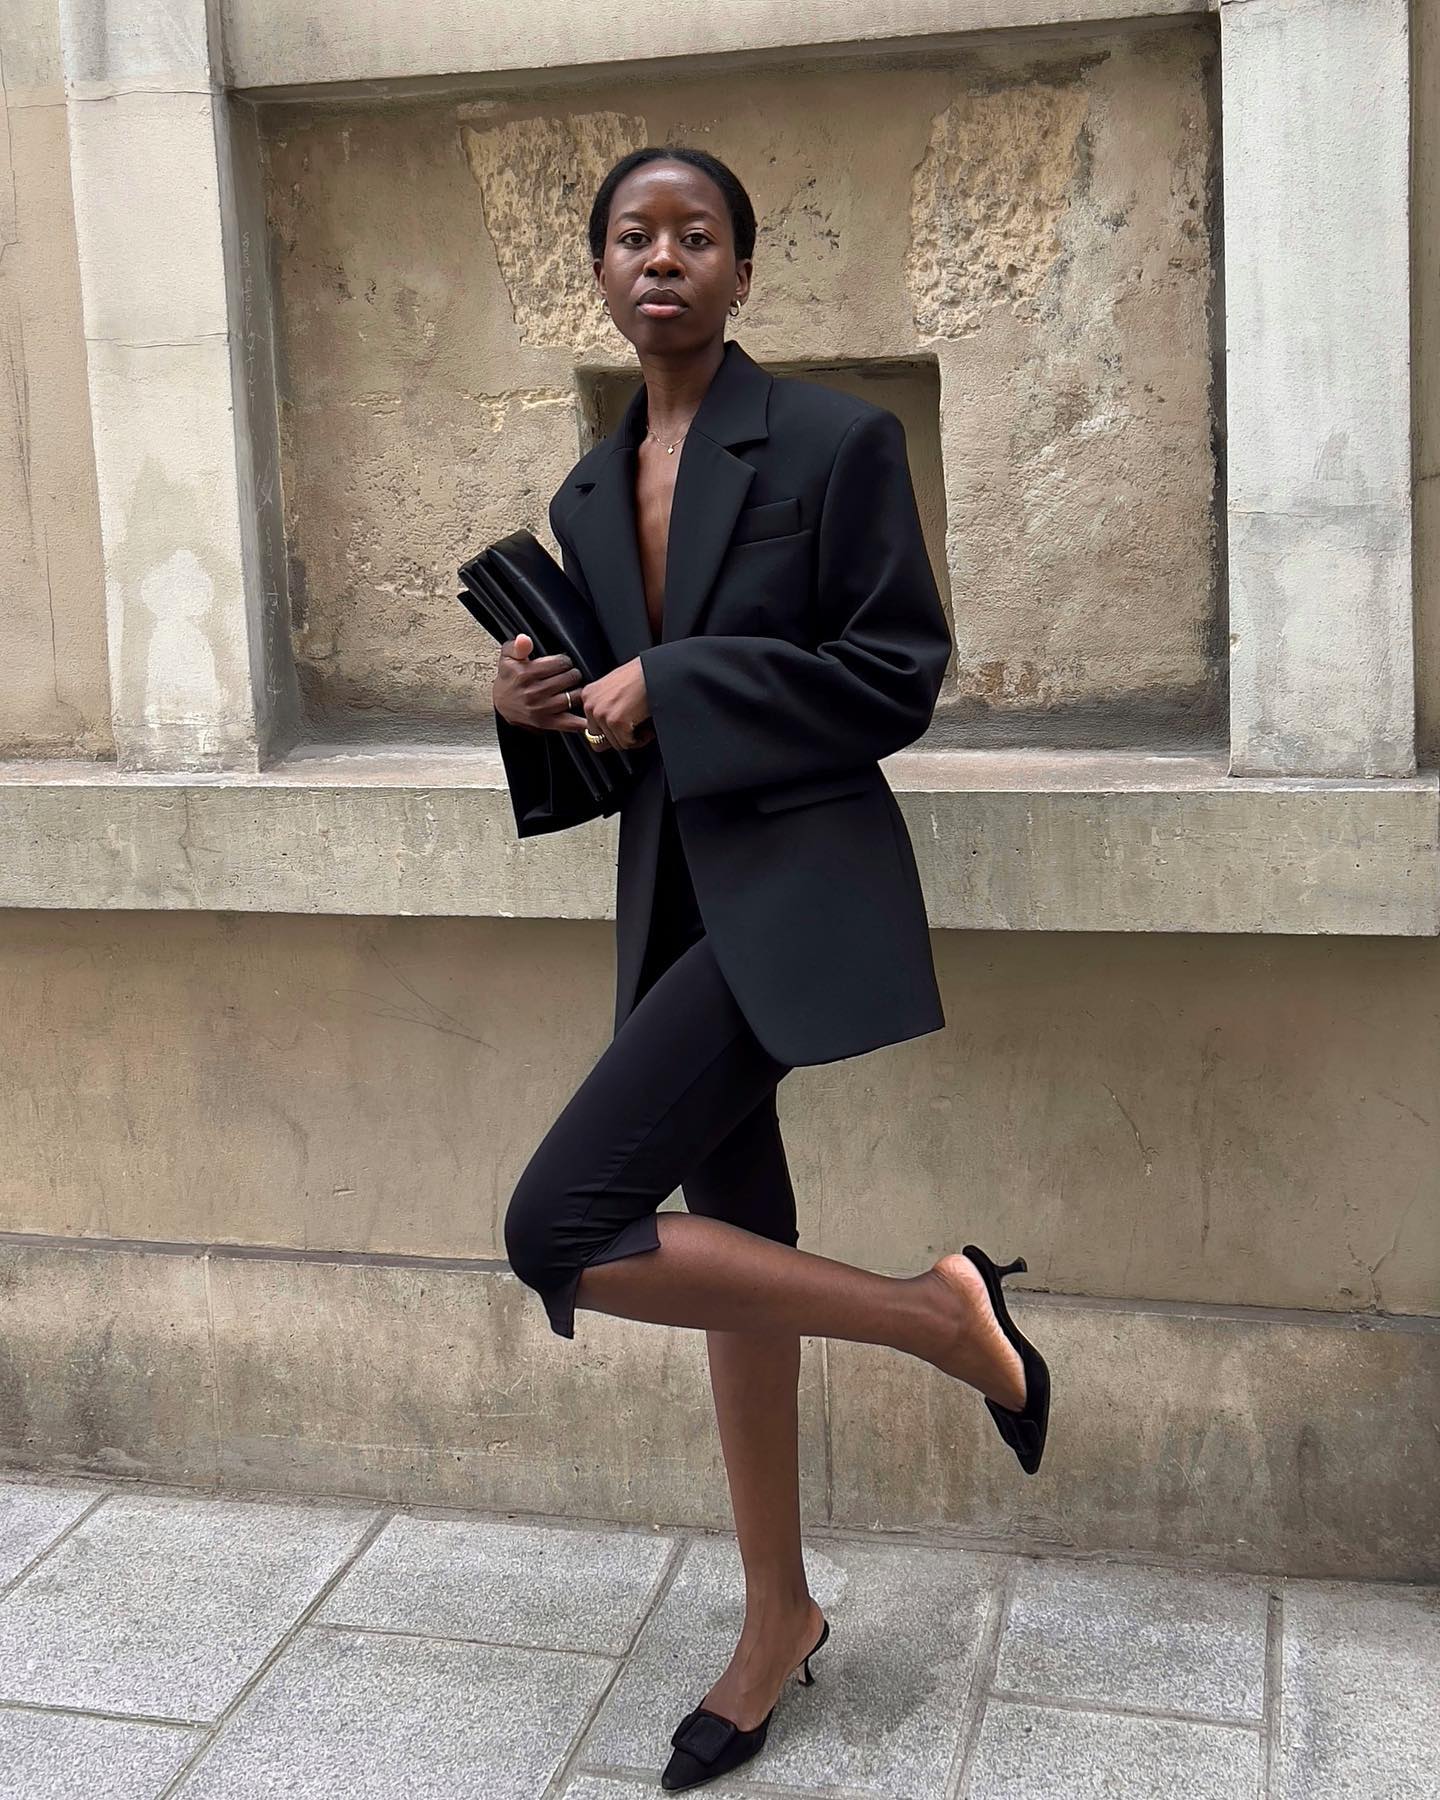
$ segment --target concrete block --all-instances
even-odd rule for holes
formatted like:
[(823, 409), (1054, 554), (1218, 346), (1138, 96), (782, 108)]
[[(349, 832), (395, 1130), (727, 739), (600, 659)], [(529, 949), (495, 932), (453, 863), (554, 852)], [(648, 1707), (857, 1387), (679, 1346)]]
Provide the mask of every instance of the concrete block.
[[(1405, 781), (1232, 781), (1219, 758), (944, 751), (886, 765), (914, 847), (933, 927), (958, 930), (1242, 932), (1427, 936), (1440, 932), (1440, 778), (1430, 772)], [(0, 906), (600, 918), (613, 914), (616, 822), (597, 820), (551, 839), (518, 840), (497, 752), (416, 749), (297, 757), (253, 774), (168, 781), (57, 762), (0, 764), (0, 831), (11, 850), (0, 876)], [(112, 616), (134, 619), (113, 663), (126, 703), (131, 756), (220, 757), (255, 740), (238, 675), (240, 645), (225, 623), (224, 582), (167, 544), (163, 533), (210, 506), (182, 464), (185, 430), (179, 430), (173, 479), (155, 467), (122, 482), (113, 516), (133, 517), (135, 543), (111, 569)], [(138, 506), (152, 497), (161, 510), (152, 533)], [(212, 726), (200, 717), (206, 704), (219, 709)]]
[(1230, 523), (1231, 677), (1231, 768), (1236, 776), (1339, 775), (1369, 778), (1406, 775), (1414, 770), (1411, 516), (1408, 502), (1392, 505), (1353, 505), (1341, 509), (1233, 510)]
[[(581, 1311), (575, 1341), (551, 1334), (538, 1298), (507, 1273), (418, 1258), (414, 1266), (227, 1257), (211, 1265), (224, 1481), (229, 1484), (314, 1494), (341, 1491), (412, 1502), (634, 1521), (729, 1526), (729, 1499), (709, 1388), (703, 1333), (670, 1330)], [(824, 1517), (823, 1397), (818, 1347), (810, 1343), (802, 1369), (803, 1506), (809, 1518)]]
[(861, 0), (835, 0), (776, 10), (764, 0), (735, 0), (720, 10), (696, 0), (679, 0), (651, 18), (616, 10), (600, 15), (579, 0), (559, 0), (542, 19), (502, 6), (464, 17), (438, 0), (422, 0), (402, 14), (377, 9), (362, 13), (341, 0), (314, 0), (301, 13), (285, 0), (225, 0), (225, 39), (235, 86), (246, 87), (386, 79), (453, 71), (553, 70), (590, 64), (635, 64), (668, 57), (849, 45), (992, 29), (1147, 16), (1166, 17), (1208, 11), (1213, 0), (893, 0), (880, 15)]
[(1232, 754), (1236, 774), (1403, 776), (1414, 770), (1414, 668), (1411, 553), (1410, 76), (1407, 0), (1251, 0), (1221, 7), (1223, 100)]
[(0, 1243), (0, 1297), (5, 1323), (0, 1336), (0, 1466), (196, 1482), (211, 1482), (216, 1474), (215, 1401), (204, 1263), (197, 1255), (92, 1255), (55, 1247), (23, 1249)]
[(255, 768), (259, 762), (234, 428), (231, 356), (228, 340), (217, 335), (188, 343), (146, 345), (94, 342), (90, 348), (90, 385), (106, 568), (112, 699), (117, 753), (126, 767)]
[(201, 1721), (215, 1719), (361, 1541), (372, 1517), (363, 1511), (147, 1495), (112, 1495), (9, 1594), (0, 1610), (0, 1701)]
[[(20, 1326), (4, 1342), (12, 1388), (46, 1393), (44, 1430), (11, 1405), (0, 1442), (10, 1467), (86, 1466), (273, 1492), (364, 1495), (403, 1503), (732, 1529), (705, 1368), (703, 1335), (583, 1313), (577, 1340), (554, 1339), (532, 1294), (507, 1273), (464, 1259), (288, 1256), (278, 1251), (214, 1251), (208, 1256), (216, 1370), (168, 1356), (163, 1325), (173, 1255), (9, 1245), (4, 1267)], [(869, 1346), (804, 1340), (801, 1385), (802, 1516), (810, 1526), (956, 1531), (1022, 1548), (1179, 1559), (1233, 1570), (1425, 1580), (1440, 1572), (1434, 1432), (1440, 1338), (1437, 1323), (1023, 1296), (1015, 1313), (1051, 1361), (1057, 1392), (1051, 1444), (1041, 1476), (1024, 1484), (976, 1395), (912, 1360)], [(174, 1391), (135, 1385), (134, 1363), (177, 1369)], [(125, 1332), (91, 1298), (106, 1279), (125, 1299)], [(64, 1434), (51, 1420), (85, 1424)]]
[(13, 111), (26, 106), (63, 104), (64, 97), (59, 10), (55, 0), (11, 0), (0, 12), (0, 65), (4, 72), (3, 105)]
[(228, 324), (217, 164), (215, 101), (208, 93), (139, 91), (70, 107), (70, 155), (87, 339), (134, 345), (177, 345), (226, 334)]
[(211, 74), (206, 0), (58, 0), (67, 87), (77, 96), (105, 95), (121, 84), (133, 87), (145, 85), (172, 90), (209, 86)]
[(1050, 1440), (1040, 1474), (1026, 1481), (975, 1393), (921, 1363), (869, 1346), (831, 1342), (828, 1355), (835, 1522), (962, 1531), (1042, 1550), (1058, 1547), (1183, 1559), (1228, 1569), (1433, 1580), (1440, 1572), (1440, 1519), (1432, 1499), (1440, 1473), (1440, 1449), (1431, 1426), (1440, 1389), (1440, 1329), (1278, 1315), (1026, 1299), (1013, 1301), (1012, 1311), (1050, 1363), (1055, 1391)]
[[(1440, 1292), (1440, 1210), (1434, 1206), (1434, 1094), (1440, 1090), (1440, 945), (1432, 940), (937, 932), (933, 943), (947, 1027), (868, 1057), (793, 1071), (776, 1093), (806, 1249), (900, 1275), (970, 1238), (1030, 1263), (1023, 1285), (1066, 1294), (1424, 1316)], [(286, 1251), (504, 1260), (504, 1207), (530, 1153), (608, 1041), (614, 933), (602, 922), (35, 911), (7, 914), (0, 946), (0, 1065), (23, 1069), (23, 1081), (0, 1085), (0, 1231), (89, 1240), (260, 1246)], [(197, 863), (211, 840), (191, 834)]]
[(10, 31), (25, 28), (22, 17), (0, 5), (0, 257), (0, 331), (7, 343), (8, 378), (0, 382), (0, 558), (4, 567), (4, 654), (0, 661), (0, 751), (7, 755), (74, 757), (82, 762), (111, 754), (103, 577), (64, 97), (34, 88), (26, 105), (14, 85)]

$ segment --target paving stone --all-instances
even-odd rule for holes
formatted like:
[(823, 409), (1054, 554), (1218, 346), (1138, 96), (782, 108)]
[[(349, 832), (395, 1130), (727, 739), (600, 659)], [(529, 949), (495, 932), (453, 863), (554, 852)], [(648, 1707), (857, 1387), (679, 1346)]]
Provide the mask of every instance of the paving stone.
[(144, 1725), (70, 1715), (0, 1708), (0, 1800), (156, 1800), (195, 1748), (200, 1734), (193, 1728)]
[(0, 1482), (0, 1587), (4, 1587), (96, 1501), (104, 1490), (95, 1487)]
[[(658, 1791), (654, 1777), (635, 1779), (589, 1773), (582, 1773), (573, 1777), (562, 1791), (562, 1800), (654, 1800)], [(703, 1791), (708, 1800), (751, 1800), (756, 1789), (732, 1784), (722, 1779), (706, 1782)]]
[(393, 1519), (326, 1601), (318, 1616), (325, 1621), (551, 1648), (583, 1649), (613, 1655), (623, 1654), (632, 1641), (673, 1549), (673, 1539), (637, 1532), (594, 1531), (475, 1520), (432, 1520), (400, 1515)]
[(961, 1800), (1251, 1800), (1258, 1792), (1262, 1756), (1259, 1733), (1246, 1727), (1142, 1718), (1088, 1711), (1051, 1709), (992, 1700), (987, 1705), (975, 1754)]
[(607, 1659), (579, 1653), (533, 1650), (306, 1627), (268, 1672), (179, 1791), (177, 1800), (252, 1800), (261, 1795), (300, 1795), (313, 1800), (533, 1800), (553, 1778), (614, 1668)]
[(1279, 1753), (1273, 1794), (1279, 1800), (1434, 1800), (1440, 1785), (1440, 1590), (1292, 1583), (1284, 1592), (1284, 1641)]
[[(956, 1749), (987, 1605), (1004, 1565), (998, 1559), (955, 1551), (831, 1542), (804, 1548), (811, 1591), (829, 1620), (832, 1634), (812, 1665), (816, 1683), (807, 1689), (791, 1681), (780, 1697), (765, 1748), (746, 1768), (749, 1782), (812, 1790), (834, 1785), (858, 1793), (940, 1800)], [(648, 1622), (583, 1744), (577, 1767), (658, 1773), (670, 1754), (669, 1733), (725, 1668), (743, 1620), (743, 1573), (733, 1540), (701, 1539), (690, 1546), (676, 1578)]]
[(1262, 1713), (1268, 1595), (1262, 1584), (1238, 1578), (1114, 1565), (1025, 1560), (1020, 1567), (993, 1686), (1019, 1695), (1055, 1697), (1151, 1710), (1258, 1721)]
[(216, 1717), (357, 1544), (374, 1514), (351, 1510), (149, 1495), (112, 1495), (0, 1602), (0, 1699), (186, 1720)]
[[(653, 1775), (642, 1779), (583, 1772), (572, 1777), (562, 1791), (560, 1800), (654, 1800), (663, 1790), (658, 1789)], [(756, 1800), (756, 1795), (772, 1793), (768, 1785), (759, 1786), (739, 1784), (741, 1771), (737, 1771), (732, 1782), (722, 1779), (706, 1782), (701, 1791), (707, 1800)], [(809, 1800), (804, 1791), (786, 1788), (787, 1800)], [(816, 1796), (814, 1800), (833, 1800), (833, 1795)]]

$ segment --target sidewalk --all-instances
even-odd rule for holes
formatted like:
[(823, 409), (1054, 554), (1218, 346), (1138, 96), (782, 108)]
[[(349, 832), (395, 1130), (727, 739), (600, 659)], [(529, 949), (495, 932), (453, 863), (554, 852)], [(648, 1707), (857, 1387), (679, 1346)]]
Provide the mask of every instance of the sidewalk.
[[(676, 1723), (725, 1665), (740, 1621), (739, 1564), (731, 1540), (686, 1532), (458, 1516), (366, 1505), (200, 1497), (173, 1490), (14, 1475), (0, 1482), (0, 1796), (7, 1800), (250, 1800), (279, 1795), (331, 1800), (649, 1800)], [(696, 1788), (697, 1795), (890, 1800), (1159, 1800), (1429, 1800), (1440, 1791), (1440, 1590), (1251, 1580), (1125, 1565), (974, 1552), (913, 1539), (812, 1533), (805, 1543), (812, 1590), (832, 1623), (811, 1687), (787, 1686), (762, 1753), (737, 1778)]]

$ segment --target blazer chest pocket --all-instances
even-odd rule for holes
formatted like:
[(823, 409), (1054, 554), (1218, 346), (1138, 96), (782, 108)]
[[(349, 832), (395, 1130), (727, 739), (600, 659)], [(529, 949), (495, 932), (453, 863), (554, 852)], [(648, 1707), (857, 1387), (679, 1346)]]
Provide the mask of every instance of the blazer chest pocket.
[(744, 508), (737, 516), (729, 541), (731, 547), (797, 533), (801, 527), (800, 503), (796, 496)]
[(827, 799), (873, 790), (877, 773), (871, 767), (838, 773), (830, 773), (770, 786), (756, 792), (753, 797), (757, 810), (772, 812)]

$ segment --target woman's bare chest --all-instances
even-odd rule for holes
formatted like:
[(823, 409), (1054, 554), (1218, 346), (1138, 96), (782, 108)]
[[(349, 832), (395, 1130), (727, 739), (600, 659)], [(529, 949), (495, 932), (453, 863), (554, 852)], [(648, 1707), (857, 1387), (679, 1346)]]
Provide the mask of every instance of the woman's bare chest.
[(635, 498), (637, 545), (642, 573), (647, 612), (653, 637), (659, 642), (663, 618), (669, 531), (679, 457), (661, 453), (657, 459), (642, 452), (637, 459)]

